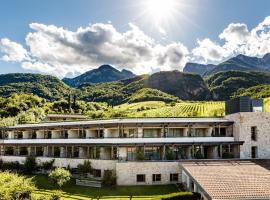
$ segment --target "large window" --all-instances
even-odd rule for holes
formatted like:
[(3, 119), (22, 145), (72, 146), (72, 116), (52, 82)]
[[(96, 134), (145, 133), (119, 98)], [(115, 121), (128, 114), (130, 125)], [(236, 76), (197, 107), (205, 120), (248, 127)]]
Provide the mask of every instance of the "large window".
[(147, 138), (154, 138), (162, 136), (161, 135), (161, 129), (144, 129), (143, 132), (143, 136)]
[(128, 147), (127, 150), (127, 160), (130, 160), (128, 161), (132, 160), (136, 160), (136, 147)]
[(251, 149), (251, 157), (253, 158), (257, 158), (258, 157), (257, 154), (257, 150), (258, 152), (257, 146), (252, 146)]
[(145, 174), (137, 174), (137, 181), (138, 183), (145, 182)]
[(170, 128), (167, 134), (167, 137), (183, 137), (183, 129), (177, 128)]
[(188, 132), (188, 136), (193, 137), (204, 137), (205, 135), (205, 133), (206, 129), (200, 128), (189, 128)]
[(218, 136), (225, 137), (226, 135), (226, 128), (224, 127), (218, 127), (220, 128), (217, 127), (213, 129), (213, 136)]
[(160, 147), (145, 147), (145, 159), (148, 160), (160, 160), (161, 158), (161, 156), (160, 151), (161, 151)]
[(177, 173), (172, 173), (174, 174), (170, 174), (170, 182), (178, 182), (178, 180), (179, 174)]
[(155, 182), (160, 182), (161, 180), (161, 174), (152, 174), (152, 181)]
[(254, 126), (252, 127), (251, 128), (251, 140), (253, 141), (257, 141), (257, 128), (258, 127)]
[(138, 137), (137, 129), (133, 128), (131, 129), (124, 129), (123, 132), (123, 137), (128, 138), (133, 138)]

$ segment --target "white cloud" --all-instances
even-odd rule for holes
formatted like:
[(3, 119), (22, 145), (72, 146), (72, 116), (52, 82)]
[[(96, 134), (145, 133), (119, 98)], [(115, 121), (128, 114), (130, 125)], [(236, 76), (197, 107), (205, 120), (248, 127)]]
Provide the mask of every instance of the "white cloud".
[(232, 23), (228, 25), (218, 37), (223, 41), (218, 42), (214, 42), (208, 38), (203, 39), (198, 41), (198, 46), (192, 50), (192, 60), (200, 62), (206, 62), (216, 63), (236, 55), (241, 54), (260, 57), (270, 52), (270, 16), (268, 16), (260, 23), (255, 27), (249, 31), (247, 25), (242, 23)]
[(4, 38), (0, 40), (0, 51), (4, 53), (4, 54), (1, 59), (8, 62), (20, 62), (28, 59), (27, 52), (23, 47), (23, 46), (15, 42), (13, 42), (6, 38)]
[(196, 41), (198, 42), (198, 47), (194, 48), (192, 51), (193, 57), (194, 55), (193, 59), (202, 63), (205, 63), (209, 61), (221, 61), (224, 57), (224, 53), (225, 55), (224, 49), (218, 44), (214, 42), (207, 38), (205, 39)]
[(53, 25), (48, 25), (37, 23), (30, 24), (31, 32), (27, 33), (25, 47), (6, 38), (0, 40), (0, 48), (2, 55), (1, 59), (8, 62), (18, 62), (25, 69), (63, 77), (66, 75), (77, 75), (105, 63), (111, 64), (119, 69), (125, 68), (129, 69), (138, 74), (155, 72), (162, 70), (172, 70), (176, 69), (181, 70), (187, 61), (206, 63), (217, 63), (238, 54), (244, 54), (250, 56), (262, 56), (270, 51), (270, 15), (250, 31), (246, 24), (240, 23), (230, 23), (219, 35), (219, 41), (214, 41), (208, 38), (197, 40), (197, 46), (190, 51), (182, 44), (178, 42), (174, 42), (164, 45), (156, 41), (147, 35), (138, 27), (133, 24), (129, 24), (128, 30), (124, 32), (117, 31), (114, 26), (110, 23), (105, 24), (101, 23), (91, 24), (86, 27), (79, 27), (76, 31), (71, 31), (64, 28)]
[[(105, 24), (99, 23), (90, 25), (86, 27), (80, 27), (75, 31), (70, 31), (63, 28), (52, 25), (47, 25), (36, 23), (32, 23), (29, 27), (33, 30), (26, 37), (26, 44), (28, 52), (19, 44), (13, 42), (11, 43), (24, 50), (17, 59), (13, 58), (12, 61), (20, 62), (23, 68), (27, 69), (56, 75), (62, 77), (68, 74), (78, 74), (94, 68), (101, 64), (108, 63), (120, 68), (124, 68), (129, 69), (136, 73), (148, 73), (153, 71), (162, 70), (180, 69), (184, 66), (188, 52), (187, 48), (180, 43), (173, 43), (166, 45), (161, 45), (148, 36), (134, 24), (129, 24), (129, 29), (125, 32), (121, 33), (116, 30), (112, 24)], [(13, 48), (8, 51), (4, 51), (4, 57), (14, 55), (18, 55), (17, 48)], [(6, 59), (6, 61), (11, 61), (11, 59)], [(31, 59), (26, 59), (27, 56)]]

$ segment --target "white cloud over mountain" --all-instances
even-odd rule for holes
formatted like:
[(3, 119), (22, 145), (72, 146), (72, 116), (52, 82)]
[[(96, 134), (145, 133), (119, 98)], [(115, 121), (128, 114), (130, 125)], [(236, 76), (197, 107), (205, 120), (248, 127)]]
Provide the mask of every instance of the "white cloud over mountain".
[(260, 57), (265, 54), (270, 52), (270, 16), (267, 16), (264, 21), (260, 23), (254, 28), (249, 31), (246, 24), (234, 23), (228, 25), (219, 36), (220, 40), (225, 43), (222, 45), (207, 38), (198, 42), (198, 46), (192, 50), (193, 60), (199, 61), (204, 63), (221, 61), (232, 56), (239, 54), (243, 54), (249, 56), (256, 56)]
[(74, 32), (52, 25), (46, 25), (37, 23), (33, 23), (29, 25), (33, 31), (26, 36), (26, 46), (28, 50), (24, 49), (21, 45), (4, 38), (1, 44), (1, 48), (4, 53), (3, 59), (7, 61), (20, 62), (23, 68), (27, 69), (56, 75), (62, 77), (69, 73), (80, 73), (102, 64), (107, 63), (114, 65), (120, 68), (127, 68), (137, 73), (148, 73), (153, 71), (178, 69), (185, 64), (188, 51), (186, 47), (180, 43), (173, 43), (166, 45), (162, 45), (157, 43), (136, 26), (132, 24), (129, 25), (129, 30), (123, 33), (118, 32), (111, 24), (94, 24), (84, 28), (80, 27)]
[(129, 24), (129, 29), (125, 32), (119, 32), (111, 23), (105, 24), (99, 23), (79, 28), (75, 31), (71, 31), (58, 26), (35, 23), (30, 24), (31, 32), (27, 33), (24, 46), (6, 38), (0, 39), (0, 49), (2, 53), (1, 59), (7, 62), (16, 62), (21, 64), (22, 68), (63, 77), (68, 74), (79, 74), (105, 63), (111, 64), (115, 66), (119, 69), (124, 68), (129, 69), (138, 74), (166, 70), (181, 69), (187, 61), (193, 61), (205, 63), (215, 63), (240, 53), (251, 56), (262, 56), (266, 53), (270, 52), (270, 16), (249, 31), (247, 24), (239, 23), (233, 23), (228, 25), (219, 35), (220, 41), (213, 41), (208, 38), (197, 41), (197, 47), (189, 51), (181, 42), (175, 42), (164, 45), (156, 41), (147, 35), (138, 27), (133, 24)]

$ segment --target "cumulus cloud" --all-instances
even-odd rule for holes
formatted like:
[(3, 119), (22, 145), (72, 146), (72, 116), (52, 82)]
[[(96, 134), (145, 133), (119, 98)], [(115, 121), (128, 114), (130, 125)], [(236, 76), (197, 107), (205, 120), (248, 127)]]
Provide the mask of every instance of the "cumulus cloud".
[(255, 27), (249, 31), (247, 25), (242, 23), (232, 23), (227, 26), (219, 36), (220, 42), (213, 41), (208, 38), (202, 40), (198, 40), (198, 45), (192, 51), (192, 60), (193, 60), (205, 63), (216, 63), (228, 58), (234, 56), (238, 54), (242, 54), (250, 56), (255, 56), (260, 57), (270, 52), (270, 16), (268, 16), (260, 23)]
[(4, 38), (0, 40), (0, 49), (4, 54), (2, 58), (2, 60), (9, 62), (20, 62), (28, 59), (28, 55), (27, 51), (23, 48), (23, 46), (15, 42), (13, 42), (6, 38)]
[(187, 48), (182, 43), (173, 43), (166, 45), (161, 45), (148, 36), (138, 27), (133, 24), (129, 24), (129, 29), (122, 33), (117, 31), (112, 24), (105, 24), (99, 23), (90, 25), (86, 27), (79, 27), (76, 31), (72, 31), (52, 25), (48, 25), (36, 23), (29, 24), (32, 31), (26, 35), (26, 50), (19, 44), (9, 41), (9, 44), (0, 46), (4, 54), (3, 59), (9, 61), (20, 62), (22, 67), (26, 69), (52, 74), (62, 77), (68, 74), (78, 74), (94, 68), (101, 64), (108, 63), (120, 68), (124, 68), (129, 69), (136, 73), (148, 73), (153, 71), (164, 70), (180, 69), (184, 66), (188, 52)]
[(186, 62), (190, 61), (204, 63), (218, 63), (222, 61), (238, 54), (244, 54), (250, 56), (256, 56), (260, 57), (270, 52), (270, 16), (267, 17), (255, 27), (249, 29), (247, 25), (243, 23), (230, 23), (219, 35), (220, 40), (216, 41), (206, 38), (197, 41), (197, 46), (190, 51), (180, 42), (174, 42), (164, 45), (156, 41), (144, 33), (140, 28), (133, 24), (129, 24), (129, 28), (124, 32), (120, 32), (110, 23), (105, 24), (101, 23), (91, 24), (86, 27), (80, 27), (74, 31), (52, 25), (48, 25), (37, 23), (30, 23), (31, 32), (28, 33), (25, 39), (25, 44), (19, 44), (6, 38), (0, 39), (0, 59), (9, 62), (16, 62), (21, 64), (22, 68), (48, 74), (52, 74), (60, 77), (77, 75), (106, 63), (114, 65), (118, 69), (128, 69), (138, 74), (155, 72), (162, 70), (181, 70)]

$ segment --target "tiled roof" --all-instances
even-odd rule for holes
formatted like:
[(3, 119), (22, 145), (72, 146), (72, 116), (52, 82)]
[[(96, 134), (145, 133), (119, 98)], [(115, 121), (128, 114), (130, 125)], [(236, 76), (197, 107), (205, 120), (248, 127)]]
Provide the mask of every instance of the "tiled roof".
[(197, 162), (187, 162), (182, 164), (182, 166), (187, 173), (195, 180), (208, 195), (212, 197), (213, 200), (217, 200), (248, 199), (270, 199), (270, 160), (257, 161), (245, 160), (240, 161), (219, 161)]

